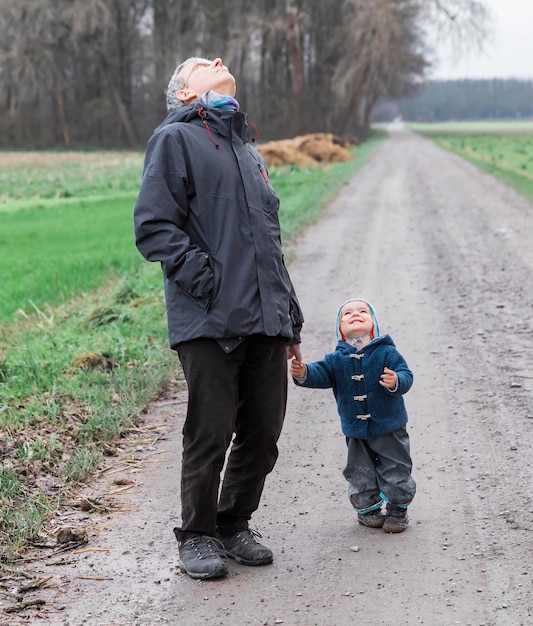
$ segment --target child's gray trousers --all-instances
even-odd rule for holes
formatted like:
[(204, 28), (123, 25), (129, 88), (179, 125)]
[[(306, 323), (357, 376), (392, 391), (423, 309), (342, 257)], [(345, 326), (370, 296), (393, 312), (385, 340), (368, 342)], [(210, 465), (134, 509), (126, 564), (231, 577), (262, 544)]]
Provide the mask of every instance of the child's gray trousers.
[(392, 433), (367, 440), (347, 438), (348, 455), (346, 468), (342, 472), (349, 484), (348, 493), (351, 503), (361, 514), (377, 508), (384, 501), (396, 506), (405, 507), (411, 503), (416, 491), (416, 483), (411, 475), (412, 465), (408, 433), (405, 428), (400, 428)]

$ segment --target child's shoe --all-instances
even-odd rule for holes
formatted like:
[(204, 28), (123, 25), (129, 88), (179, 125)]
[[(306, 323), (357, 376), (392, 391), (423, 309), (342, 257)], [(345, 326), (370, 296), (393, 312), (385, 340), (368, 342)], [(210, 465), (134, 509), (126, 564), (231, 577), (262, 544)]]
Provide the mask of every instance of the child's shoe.
[(383, 531), (389, 533), (399, 533), (404, 531), (408, 527), (409, 520), (406, 507), (399, 507), (388, 504), (385, 519), (382, 525)]
[(358, 513), (358, 522), (363, 525), (372, 528), (381, 528), (384, 524), (386, 517), (384, 513), (379, 509), (365, 513)]

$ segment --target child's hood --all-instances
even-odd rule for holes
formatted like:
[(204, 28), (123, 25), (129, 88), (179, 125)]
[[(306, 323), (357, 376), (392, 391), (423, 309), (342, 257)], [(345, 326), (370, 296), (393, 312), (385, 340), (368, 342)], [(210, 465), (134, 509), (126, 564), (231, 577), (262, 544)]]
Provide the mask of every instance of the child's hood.
[(345, 341), (340, 331), (340, 314), (343, 307), (347, 304), (354, 301), (363, 302), (368, 306), (372, 317), (373, 323), (373, 328), (371, 332), (371, 340), (381, 336), (380, 329), (377, 317), (375, 311), (373, 307), (368, 301), (363, 298), (358, 297), (354, 297), (344, 302), (338, 309), (336, 319), (336, 336), (339, 341)]

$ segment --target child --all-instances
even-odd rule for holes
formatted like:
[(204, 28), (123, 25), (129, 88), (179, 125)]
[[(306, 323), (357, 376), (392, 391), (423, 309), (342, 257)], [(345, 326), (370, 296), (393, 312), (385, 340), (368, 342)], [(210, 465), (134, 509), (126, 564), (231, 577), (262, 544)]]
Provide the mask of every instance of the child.
[[(290, 371), (296, 384), (312, 388), (332, 388), (336, 400), (342, 428), (347, 440), (348, 456), (343, 474), (349, 484), (348, 492), (351, 503), (357, 511), (359, 523), (374, 528), (382, 528), (386, 532), (398, 533), (404, 531), (408, 524), (407, 507), (415, 496), (416, 484), (411, 475), (412, 465), (408, 435), (406, 428), (408, 417), (402, 396), (410, 389), (414, 377), (389, 335), (381, 336), (378, 322), (373, 307), (365, 300), (358, 298), (347, 301), (339, 308), (336, 325), (338, 342), (334, 352), (326, 355), (323, 360), (308, 364), (292, 359)], [(386, 502), (386, 513), (381, 511)]]

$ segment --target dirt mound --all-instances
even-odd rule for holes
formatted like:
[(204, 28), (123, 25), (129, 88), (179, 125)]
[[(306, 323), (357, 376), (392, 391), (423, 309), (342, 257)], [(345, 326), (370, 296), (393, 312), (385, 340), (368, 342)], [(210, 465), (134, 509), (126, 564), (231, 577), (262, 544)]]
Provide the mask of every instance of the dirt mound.
[(306, 167), (324, 163), (346, 162), (352, 159), (353, 155), (347, 148), (350, 144), (347, 140), (329, 133), (317, 133), (299, 136), (289, 139), (268, 142), (257, 146), (258, 150), (263, 156), (269, 167), (281, 167), (289, 165), (295, 165), (299, 167)]

